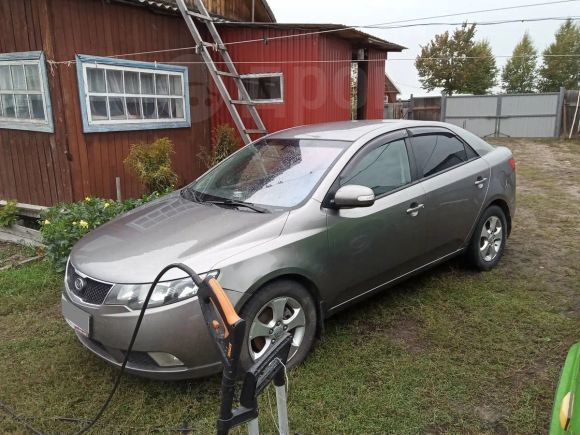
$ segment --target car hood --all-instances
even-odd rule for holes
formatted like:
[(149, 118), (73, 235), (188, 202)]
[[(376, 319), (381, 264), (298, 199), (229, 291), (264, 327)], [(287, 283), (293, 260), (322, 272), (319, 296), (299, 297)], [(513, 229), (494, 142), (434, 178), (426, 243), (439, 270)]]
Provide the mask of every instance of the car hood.
[[(98, 280), (114, 283), (151, 283), (161, 269), (171, 263), (179, 262), (187, 264), (199, 273), (207, 272), (218, 262), (280, 236), (289, 212), (256, 213), (250, 210), (227, 208), (214, 205), (196, 203), (182, 198), (177, 192), (133, 210), (90, 232), (75, 245), (71, 253), (70, 261), (80, 272)], [(185, 276), (182, 271), (174, 270), (167, 273), (164, 279), (174, 279)]]

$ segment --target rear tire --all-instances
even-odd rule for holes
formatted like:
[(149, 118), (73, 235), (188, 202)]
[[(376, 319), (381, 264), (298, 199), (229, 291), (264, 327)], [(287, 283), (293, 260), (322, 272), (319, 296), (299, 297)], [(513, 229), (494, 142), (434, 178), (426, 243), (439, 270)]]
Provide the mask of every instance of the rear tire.
[(473, 266), (482, 271), (488, 271), (494, 268), (500, 260), (504, 251), (507, 239), (507, 222), (505, 214), (501, 208), (497, 206), (490, 206), (484, 212), (480, 218), (476, 226), (467, 251), (467, 257), (469, 261)]
[(279, 335), (287, 330), (294, 337), (287, 364), (288, 369), (303, 362), (310, 350), (315, 339), (317, 320), (317, 313), (314, 300), (308, 291), (300, 284), (291, 280), (279, 280), (265, 285), (254, 294), (241, 310), (240, 314), (246, 321), (246, 331), (240, 359), (243, 370), (249, 369), (269, 347)]

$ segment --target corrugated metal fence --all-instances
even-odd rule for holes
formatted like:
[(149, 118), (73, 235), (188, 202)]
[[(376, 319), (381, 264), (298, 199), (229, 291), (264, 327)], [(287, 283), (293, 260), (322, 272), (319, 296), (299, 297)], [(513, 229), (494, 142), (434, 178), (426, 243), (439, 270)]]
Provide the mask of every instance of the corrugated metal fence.
[(476, 96), (462, 96), (442, 97), (441, 120), (460, 126), (482, 137), (557, 137), (560, 133), (564, 91), (557, 93), (522, 94), (511, 94)]
[[(573, 129), (574, 134), (578, 133), (579, 128), (574, 129), (572, 119), (578, 95), (576, 91), (567, 91), (562, 88), (560, 92), (527, 94), (507, 94), (472, 96), (412, 97), (406, 101), (385, 104), (385, 118), (395, 119), (440, 120), (460, 126), (482, 137), (558, 137), (561, 133), (568, 134), (568, 129)], [(580, 126), (580, 112), (576, 121)]]

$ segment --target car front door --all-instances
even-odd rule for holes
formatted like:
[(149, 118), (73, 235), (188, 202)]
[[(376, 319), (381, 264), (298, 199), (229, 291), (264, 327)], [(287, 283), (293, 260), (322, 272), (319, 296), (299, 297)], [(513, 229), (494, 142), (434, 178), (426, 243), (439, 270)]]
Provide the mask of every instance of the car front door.
[(489, 184), (490, 168), (486, 161), (478, 156), (469, 145), (447, 129), (439, 128), (416, 128), (410, 130), (410, 139), (412, 151), (415, 157), (416, 166), (426, 195), (424, 214), (427, 224), (427, 228), (424, 242), (426, 246), (424, 262), (433, 261), (455, 252), (462, 247), (473, 227), (485, 200)]
[[(420, 265), (417, 259), (422, 250), (425, 220), (423, 211), (424, 191), (418, 183), (414, 183), (416, 177), (413, 162), (409, 158), (409, 145), (405, 138), (407, 132), (395, 132), (372, 141), (359, 151), (346, 166), (330, 190), (326, 200), (329, 244), (332, 268), (329, 272), (333, 277), (338, 290), (335, 301), (329, 301), (330, 309), (334, 308), (373, 290)], [(369, 207), (347, 208), (337, 209), (332, 207), (332, 197), (339, 188), (348, 185), (361, 185), (371, 188), (375, 194), (375, 203)]]

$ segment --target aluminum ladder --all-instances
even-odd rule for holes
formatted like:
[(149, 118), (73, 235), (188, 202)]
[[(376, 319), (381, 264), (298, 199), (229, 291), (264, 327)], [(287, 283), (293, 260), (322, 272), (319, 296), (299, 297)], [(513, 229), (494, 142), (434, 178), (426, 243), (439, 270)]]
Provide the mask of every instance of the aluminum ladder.
[[(198, 12), (190, 11), (184, 0), (177, 0), (178, 7), (196, 43), (196, 52), (200, 54), (207, 66), (216, 86), (228, 109), (239, 132), (241, 137), (245, 144), (252, 142), (250, 135), (264, 135), (268, 133), (266, 128), (256, 108), (256, 104), (252, 100), (230, 56), (226, 46), (223, 42), (214, 24), (214, 20), (208, 12), (202, 0), (193, 0)], [(256, 126), (255, 130), (246, 128), (238, 110), (238, 106), (243, 106), (247, 108)], [(224, 84), (223, 77), (232, 78), (236, 84), (240, 99), (233, 99)], [(206, 24), (207, 28), (213, 39), (214, 43), (204, 41), (193, 17)], [(219, 52), (228, 71), (218, 69), (209, 52), (210, 47)]]

